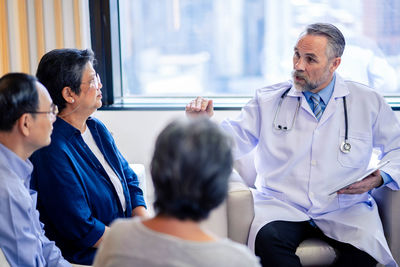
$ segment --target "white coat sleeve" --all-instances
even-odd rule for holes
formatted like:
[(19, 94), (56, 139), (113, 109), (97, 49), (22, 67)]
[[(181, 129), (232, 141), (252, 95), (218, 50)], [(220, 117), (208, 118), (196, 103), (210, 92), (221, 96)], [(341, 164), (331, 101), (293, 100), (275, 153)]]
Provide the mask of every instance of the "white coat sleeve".
[(261, 118), (260, 117), (260, 110), (258, 100), (258, 90), (256, 96), (252, 99), (243, 107), (239, 116), (235, 119), (226, 119), (221, 123), (221, 127), (230, 135), (233, 137), (235, 143), (234, 152), (234, 158), (237, 159), (243, 156), (253, 150), (258, 143), (259, 139), (260, 131)]
[(390, 160), (390, 163), (386, 166), (381, 169), (392, 177), (393, 181), (385, 185), (394, 190), (399, 190), (400, 178), (400, 123), (396, 115), (391, 108), (381, 96), (379, 96), (380, 100), (380, 108), (375, 122), (373, 126), (373, 146), (380, 149), (382, 153), (380, 158), (383, 160)]

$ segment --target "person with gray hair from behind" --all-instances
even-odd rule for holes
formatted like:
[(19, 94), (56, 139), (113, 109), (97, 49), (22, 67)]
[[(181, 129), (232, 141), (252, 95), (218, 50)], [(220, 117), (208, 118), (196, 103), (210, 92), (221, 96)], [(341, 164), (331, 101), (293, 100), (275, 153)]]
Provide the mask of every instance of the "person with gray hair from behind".
[[(250, 229), (248, 244), (260, 258), (263, 266), (301, 266), (300, 259), (295, 253), (300, 243), (308, 238), (315, 237), (324, 240), (336, 250), (335, 266), (375, 266), (377, 261), (388, 266), (397, 266), (386, 241), (376, 202), (370, 192), (376, 188), (385, 187), (395, 190), (400, 190), (400, 123), (393, 111), (382, 96), (367, 86), (344, 79), (335, 72), (340, 64), (346, 41), (341, 32), (332, 24), (316, 23), (308, 26), (298, 39), (294, 47), (292, 80), (258, 89), (254, 98), (245, 105), (237, 119), (225, 119), (221, 125), (235, 140), (234, 158), (239, 159), (254, 150), (254, 165), (257, 173), (253, 193), (255, 216)], [(213, 116), (213, 101), (199, 97), (186, 106), (187, 115), (206, 114)], [(387, 164), (366, 177), (362, 175), (369, 165), (373, 149), (378, 149), (381, 153), (378, 157)], [(346, 187), (347, 182), (362, 178), (357, 182)]]
[(157, 139), (151, 165), (151, 173), (155, 191), (155, 199), (154, 206), (157, 215), (151, 219), (118, 219), (111, 227), (98, 251), (94, 263), (95, 267), (128, 266), (152, 267), (161, 266), (194, 266), (245, 267), (259, 266), (258, 259), (250, 252), (248, 248), (227, 239), (220, 239), (200, 227), (199, 222), (207, 218), (211, 210), (220, 205), (227, 195), (228, 183), (232, 168), (231, 140), (221, 131), (217, 125), (205, 118), (200, 119), (176, 121), (169, 124), (160, 134)]
[(34, 77), (23, 73), (10, 73), (0, 78), (0, 205), (0, 250), (10, 266), (71, 266), (62, 256), (60, 250), (45, 236), (36, 206), (37, 192), (28, 188), (33, 167), (28, 158), (35, 150), (50, 144), (51, 139), (52, 125), (55, 120), (58, 111), (45, 87)]

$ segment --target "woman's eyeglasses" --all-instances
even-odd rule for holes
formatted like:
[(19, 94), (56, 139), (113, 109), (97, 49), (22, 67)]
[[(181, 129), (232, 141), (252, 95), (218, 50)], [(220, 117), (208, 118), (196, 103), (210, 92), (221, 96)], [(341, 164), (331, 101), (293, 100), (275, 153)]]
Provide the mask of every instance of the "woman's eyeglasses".
[(81, 82), (81, 84), (86, 84), (88, 83), (91, 88), (96, 87), (94, 88), (99, 88), (99, 87), (101, 83), (100, 77), (98, 73), (96, 73), (96, 76), (91, 80), (87, 82)]

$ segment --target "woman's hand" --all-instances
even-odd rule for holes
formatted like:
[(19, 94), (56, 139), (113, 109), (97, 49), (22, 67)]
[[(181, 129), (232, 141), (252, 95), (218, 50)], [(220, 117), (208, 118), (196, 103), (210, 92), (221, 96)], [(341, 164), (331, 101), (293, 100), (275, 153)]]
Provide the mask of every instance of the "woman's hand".
[(145, 218), (150, 216), (149, 215), (145, 207), (143, 206), (139, 206), (135, 207), (132, 211), (132, 216), (137, 216)]

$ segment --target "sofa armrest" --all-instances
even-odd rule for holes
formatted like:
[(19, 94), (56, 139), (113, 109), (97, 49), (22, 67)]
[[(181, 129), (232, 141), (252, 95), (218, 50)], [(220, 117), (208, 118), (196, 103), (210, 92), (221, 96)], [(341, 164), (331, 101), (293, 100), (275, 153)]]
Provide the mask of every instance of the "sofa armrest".
[(252, 194), (247, 185), (246, 186), (243, 182), (235, 181), (229, 183), (228, 195), (225, 201), (221, 205), (211, 212), (210, 216), (204, 221), (201, 224), (203, 228), (210, 231), (220, 237), (227, 237), (234, 241), (247, 245), (247, 241), (250, 228), (254, 215), (254, 211)]
[(227, 217), (227, 208), (226, 201), (225, 201), (213, 210), (211, 212), (208, 218), (202, 222), (201, 223), (201, 227), (206, 230), (210, 231), (214, 234), (219, 237), (224, 238), (228, 237), (227, 222), (228, 218)]
[(385, 234), (387, 240), (392, 253), (395, 260), (399, 263), (400, 261), (400, 222), (399, 218), (400, 210), (400, 192), (391, 190), (387, 187), (383, 187), (373, 191), (373, 196), (378, 204), (379, 213), (382, 221)]
[(139, 187), (141, 188), (143, 192), (143, 196), (145, 201), (145, 203), (147, 203), (147, 199), (146, 184), (146, 175), (145, 166), (142, 164), (129, 164), (129, 167), (134, 171), (138, 178), (139, 183)]
[(254, 218), (254, 206), (252, 194), (248, 186), (240, 182), (230, 182), (227, 200), (228, 231), (228, 236), (231, 240), (247, 245), (248, 236), (251, 224)]

